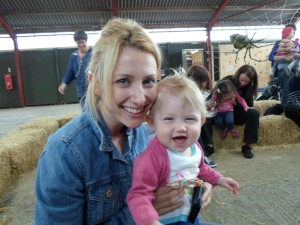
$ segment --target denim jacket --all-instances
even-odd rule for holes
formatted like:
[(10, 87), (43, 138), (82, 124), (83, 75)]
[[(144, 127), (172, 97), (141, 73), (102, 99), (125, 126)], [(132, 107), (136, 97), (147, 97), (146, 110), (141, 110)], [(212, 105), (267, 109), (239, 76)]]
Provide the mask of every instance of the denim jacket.
[(113, 144), (107, 127), (100, 114), (101, 119), (97, 122), (87, 107), (85, 112), (82, 113), (49, 137), (48, 142), (39, 159), (35, 190), (36, 194), (35, 213), (35, 225), (42, 225), (51, 224), (78, 225), (86, 224), (89, 225), (101, 224), (112, 225), (129, 225), (134, 224), (126, 203), (126, 196), (131, 185), (133, 161), (146, 147), (148, 140), (148, 135), (144, 124), (135, 129), (127, 129), (127, 140), (126, 147), (122, 154)]
[(85, 95), (87, 88), (88, 83), (86, 77), (86, 70), (88, 66), (92, 53), (92, 49), (89, 49), (85, 56), (81, 58), (79, 56), (78, 51), (74, 51), (71, 55), (69, 61), (66, 72), (63, 78), (62, 82), (68, 85), (75, 79), (76, 79), (76, 86), (77, 98), (79, 99), (83, 96)]

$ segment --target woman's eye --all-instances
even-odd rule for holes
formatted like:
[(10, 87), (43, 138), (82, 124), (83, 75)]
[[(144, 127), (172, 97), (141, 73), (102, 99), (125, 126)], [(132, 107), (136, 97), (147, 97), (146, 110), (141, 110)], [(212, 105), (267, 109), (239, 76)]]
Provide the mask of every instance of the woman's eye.
[(151, 86), (156, 84), (156, 80), (151, 78), (152, 79), (148, 79), (144, 81), (144, 85)]
[(124, 85), (129, 83), (130, 82), (126, 79), (121, 79), (116, 82), (123, 85)]

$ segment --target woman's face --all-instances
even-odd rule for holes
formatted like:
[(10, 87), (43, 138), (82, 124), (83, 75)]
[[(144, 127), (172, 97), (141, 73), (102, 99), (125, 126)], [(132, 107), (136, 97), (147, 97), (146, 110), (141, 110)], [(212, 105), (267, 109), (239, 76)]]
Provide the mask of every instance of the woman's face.
[(109, 103), (103, 92), (102, 99), (101, 112), (106, 122), (110, 128), (117, 126), (124, 126), (132, 128), (135, 128), (141, 125), (147, 113), (155, 100), (157, 96), (157, 86), (156, 82), (157, 78), (157, 66), (156, 61), (153, 55), (131, 47), (125, 47), (122, 51), (117, 62), (116, 67), (113, 73), (112, 84), (112, 94), (117, 106), (117, 112), (112, 106), (111, 101)]
[(239, 81), (240, 87), (244, 87), (248, 85), (251, 81), (251, 80), (245, 73), (241, 73), (239, 77)]
[(197, 86), (199, 87), (201, 91), (205, 90), (205, 89), (207, 85), (207, 81), (205, 81), (201, 83)]

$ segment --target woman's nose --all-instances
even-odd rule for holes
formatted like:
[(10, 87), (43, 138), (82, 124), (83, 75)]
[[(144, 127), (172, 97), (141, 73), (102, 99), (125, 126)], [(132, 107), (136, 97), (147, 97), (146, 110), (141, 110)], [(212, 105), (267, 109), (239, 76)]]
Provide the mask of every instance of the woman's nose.
[(139, 85), (139, 86), (133, 88), (132, 94), (131, 98), (133, 102), (137, 104), (137, 105), (144, 104), (146, 100), (145, 93), (145, 91), (143, 87)]

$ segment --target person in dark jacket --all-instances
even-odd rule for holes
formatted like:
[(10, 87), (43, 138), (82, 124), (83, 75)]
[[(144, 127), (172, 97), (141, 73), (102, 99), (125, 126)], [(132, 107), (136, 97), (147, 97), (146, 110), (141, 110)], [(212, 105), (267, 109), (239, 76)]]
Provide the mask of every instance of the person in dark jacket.
[[(271, 71), (269, 75), (271, 80), (276, 78), (277, 82), (277, 86), (280, 87), (280, 99), (282, 107), (285, 108), (287, 103), (288, 95), (288, 86), (288, 80), (295, 74), (295, 70), (292, 70), (290, 75), (286, 74), (286, 69), (289, 64), (289, 63), (293, 61), (294, 56), (290, 55), (284, 55), (280, 56), (276, 55), (279, 46), (280, 40), (276, 41), (269, 55), (269, 61), (271, 61), (273, 67), (274, 62), (277, 61), (286, 60), (286, 63), (279, 63), (277, 67), (277, 72), (276, 70), (274, 78)], [(284, 27), (291, 27), (296, 33), (296, 28), (295, 24), (288, 24)], [(295, 46), (296, 47), (300, 48), (299, 44), (298, 42), (294, 42)]]
[(88, 36), (84, 31), (80, 30), (75, 32), (74, 37), (74, 41), (76, 42), (78, 50), (74, 51), (71, 55), (69, 61), (66, 72), (62, 80), (62, 83), (59, 85), (58, 90), (61, 94), (64, 94), (66, 87), (75, 79), (76, 81), (77, 97), (80, 102), (81, 107), (83, 110), (84, 102), (84, 97), (86, 93), (88, 83), (87, 80), (87, 68), (92, 54), (92, 49), (88, 47), (87, 42)]
[(246, 112), (240, 103), (237, 102), (234, 107), (234, 123), (238, 125), (245, 125), (244, 131), (243, 146), (241, 147), (241, 151), (244, 157), (248, 159), (253, 158), (253, 156), (251, 144), (257, 143), (258, 139), (259, 118), (260, 116), (257, 110), (252, 108), (254, 104), (253, 101), (257, 96), (258, 76), (256, 71), (254, 67), (250, 65), (243, 65), (238, 69), (234, 75), (230, 75), (223, 78), (223, 80), (226, 79), (230, 80), (236, 88), (240, 96), (245, 100), (247, 104), (250, 108)]
[(290, 119), (293, 120), (300, 128), (300, 73), (298, 72), (295, 76), (290, 79), (288, 85), (288, 99), (285, 111), (285, 116)]

